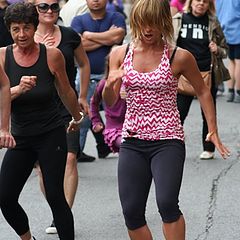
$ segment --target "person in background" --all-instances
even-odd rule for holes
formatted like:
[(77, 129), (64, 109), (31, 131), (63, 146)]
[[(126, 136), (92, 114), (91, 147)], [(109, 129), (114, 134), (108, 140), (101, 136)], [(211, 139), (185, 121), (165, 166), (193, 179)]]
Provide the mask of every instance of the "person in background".
[(179, 12), (183, 12), (183, 8), (186, 1), (187, 0), (171, 0), (170, 3), (171, 15), (174, 16), (175, 14)]
[(5, 11), (8, 5), (9, 5), (7, 1), (5, 0), (0, 0), (0, 31), (1, 35), (0, 40), (0, 47), (4, 47), (8, 45), (13, 43), (13, 41), (11, 35), (6, 27), (6, 26), (4, 22), (4, 17)]
[(127, 17), (125, 13), (124, 12), (124, 6), (122, 0), (108, 0), (108, 2), (106, 8), (107, 11), (117, 12), (121, 13), (124, 17), (126, 19)]
[(83, 14), (87, 12), (88, 12), (88, 8), (86, 0), (68, 0), (64, 5), (60, 11), (60, 17), (62, 18), (64, 25), (64, 26), (68, 27), (71, 26), (72, 19), (76, 16)]
[[(62, 53), (64, 57), (66, 70), (69, 82), (72, 88), (75, 92), (77, 97), (77, 93), (75, 89), (75, 78), (76, 74), (75, 61), (81, 70), (81, 91), (79, 95), (79, 100), (80, 108), (88, 115), (89, 107), (86, 99), (90, 75), (90, 67), (88, 58), (83, 48), (80, 37), (74, 30), (69, 27), (59, 26), (55, 24), (59, 15), (60, 8), (57, 0), (36, 0), (35, 3), (39, 16), (39, 24), (35, 33), (35, 41), (50, 47), (57, 47)], [(79, 132), (73, 132), (67, 133), (67, 139), (68, 149), (67, 160), (64, 179), (64, 188), (65, 196), (70, 208), (72, 208), (78, 184), (77, 155), (79, 151)], [(71, 118), (71, 116), (68, 111), (64, 106), (57, 94), (56, 95), (56, 100), (60, 112), (63, 118), (66, 128)], [(51, 234), (57, 233), (54, 221), (52, 223), (46, 230), (46, 233)], [(38, 168), (39, 172), (40, 184), (42, 192), (45, 193), (42, 176), (40, 167)]]
[(4, 156), (0, 172), (0, 206), (3, 214), (6, 220), (22, 240), (36, 239), (31, 234), (27, 215), (19, 203), (19, 196), (36, 162), (38, 162), (42, 172), (47, 201), (52, 211), (54, 219), (60, 240), (74, 240), (74, 222), (72, 213), (64, 194), (63, 184), (67, 155), (66, 132), (63, 120), (56, 103), (56, 90), (65, 106), (73, 117), (69, 124), (67, 131), (79, 131), (79, 126), (84, 116), (80, 110), (76, 95), (69, 83), (65, 67), (64, 57), (59, 49), (52, 47), (47, 47), (34, 41), (34, 36), (39, 22), (37, 9), (33, 4), (21, 2), (10, 5), (6, 10), (5, 17), (6, 26), (9, 29), (15, 44), (0, 49), (0, 64), (2, 68), (4, 67), (10, 82), (11, 90), (12, 107), (11, 112), (11, 131), (16, 141), (16, 147), (12, 149), (8, 149)]
[(166, 240), (185, 240), (185, 223), (183, 215), (179, 207), (179, 194), (183, 173), (185, 154), (184, 134), (176, 101), (177, 95), (177, 86), (178, 78), (181, 74), (190, 79), (191, 83), (196, 91), (198, 98), (205, 113), (209, 129), (207, 139), (215, 144), (221, 155), (226, 158), (229, 152), (221, 142), (218, 135), (215, 111), (213, 101), (209, 89), (205, 86), (195, 60), (191, 53), (179, 47), (172, 57), (172, 65), (169, 60), (174, 48), (170, 45), (173, 33), (172, 18), (168, 0), (139, 0), (134, 2), (130, 15), (130, 26), (133, 38), (125, 58), (126, 45), (113, 48), (109, 61), (109, 75), (103, 91), (103, 99), (107, 105), (112, 106), (117, 101), (122, 84), (124, 85), (127, 95), (126, 99), (127, 107), (122, 135), (123, 140), (120, 147), (118, 169), (118, 180), (119, 194), (126, 226), (127, 226), (130, 240), (150, 240), (158, 238), (153, 237), (146, 221), (145, 215), (146, 205), (152, 181), (154, 180), (157, 206), (163, 222), (163, 233)]
[[(216, 18), (214, 0), (187, 0), (185, 4), (184, 13), (179, 13), (174, 16), (173, 15), (174, 36), (174, 41), (176, 45), (191, 52), (195, 58), (200, 71), (209, 71), (212, 67), (212, 55), (223, 58), (227, 56), (227, 46), (225, 38), (219, 22)], [(202, 139), (203, 151), (200, 155), (200, 159), (204, 160), (213, 159), (214, 157), (215, 145), (211, 142), (205, 140), (209, 130), (204, 112), (202, 111), (203, 126), (202, 127)], [(177, 98), (177, 103), (180, 114), (181, 123), (183, 124), (188, 114), (192, 102), (195, 97), (178, 93)], [(215, 80), (214, 72), (211, 70), (211, 92), (215, 108), (216, 108), (216, 95), (218, 88), (218, 84)]]
[[(102, 95), (103, 89), (105, 85), (108, 74), (108, 59), (106, 62), (107, 67), (106, 71), (105, 78), (101, 80), (97, 85), (94, 93), (91, 99), (90, 105), (92, 128), (94, 132), (98, 132), (103, 131), (105, 143), (107, 143), (113, 153), (119, 152), (119, 150), (122, 138), (122, 128), (125, 116), (126, 108), (126, 101), (120, 97), (120, 94), (118, 99), (114, 105), (110, 107), (102, 102)], [(105, 115), (106, 120), (104, 125), (102, 121), (99, 110), (101, 103), (104, 109)]]
[(227, 98), (227, 102), (231, 102), (240, 103), (240, 33), (239, 29), (240, 23), (240, 16), (239, 12), (240, 8), (240, 0), (217, 0), (216, 5), (217, 15), (222, 27), (223, 31), (224, 32), (229, 49), (228, 55), (229, 59), (229, 63), (228, 68), (232, 79), (227, 82), (228, 90)]
[(10, 86), (9, 81), (6, 74), (3, 69), (1, 65), (0, 67), (0, 149), (5, 148), (14, 148), (16, 144), (16, 143), (10, 132), (9, 127), (10, 117), (11, 101), (10, 90)]
[[(126, 24), (123, 15), (117, 12), (110, 12), (106, 11), (107, 0), (98, 0), (97, 2), (93, 0), (87, 0), (87, 4), (90, 12), (79, 16), (74, 17), (71, 25), (74, 30), (81, 35), (83, 46), (89, 59), (91, 71), (90, 82), (87, 98), (89, 103), (98, 82), (103, 78), (105, 70), (105, 58), (109, 53), (113, 45), (121, 44), (126, 33)], [(78, 159), (79, 162), (94, 161), (95, 157), (87, 155), (83, 152), (87, 136), (88, 130), (92, 129), (89, 117), (86, 117), (81, 125), (80, 140), (81, 155)], [(98, 158), (105, 158), (111, 151), (107, 144), (105, 143), (102, 131), (97, 133), (93, 132), (97, 145)]]

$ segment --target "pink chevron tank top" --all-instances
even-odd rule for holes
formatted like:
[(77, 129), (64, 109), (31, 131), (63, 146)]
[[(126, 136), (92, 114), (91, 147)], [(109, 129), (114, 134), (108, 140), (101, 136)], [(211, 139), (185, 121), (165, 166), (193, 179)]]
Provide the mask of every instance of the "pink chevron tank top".
[(170, 66), (169, 59), (169, 52), (167, 44), (164, 47), (164, 51), (159, 66), (154, 71), (143, 73), (134, 70), (133, 65), (134, 46), (131, 44), (123, 63), (126, 74), (123, 78), (123, 87), (125, 88), (127, 95), (127, 109), (123, 126), (122, 138), (134, 137), (139, 139), (153, 141), (167, 139), (175, 139), (184, 140), (184, 135), (183, 128), (181, 124), (180, 117), (177, 107), (176, 99), (177, 91), (177, 78), (173, 77)]

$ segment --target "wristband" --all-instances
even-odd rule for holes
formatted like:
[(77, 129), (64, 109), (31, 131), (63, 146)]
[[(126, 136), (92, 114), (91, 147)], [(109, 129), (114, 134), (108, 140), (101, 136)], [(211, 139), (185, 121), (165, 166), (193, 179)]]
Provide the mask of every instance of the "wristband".
[(81, 116), (82, 117), (78, 120), (75, 120), (72, 116), (72, 120), (69, 122), (72, 124), (79, 125), (82, 121), (84, 118), (84, 113), (83, 112), (79, 112)]

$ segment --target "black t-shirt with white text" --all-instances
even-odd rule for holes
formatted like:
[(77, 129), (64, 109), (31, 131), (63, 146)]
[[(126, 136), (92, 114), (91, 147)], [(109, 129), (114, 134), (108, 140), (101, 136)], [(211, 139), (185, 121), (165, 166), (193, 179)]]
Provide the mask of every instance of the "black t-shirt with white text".
[(196, 17), (190, 13), (184, 13), (182, 19), (182, 25), (177, 42), (177, 46), (186, 49), (192, 53), (196, 60), (200, 71), (206, 71), (210, 69), (211, 61), (211, 55), (209, 47), (209, 40), (208, 29), (209, 21), (208, 16), (206, 13), (205, 15), (200, 17)]

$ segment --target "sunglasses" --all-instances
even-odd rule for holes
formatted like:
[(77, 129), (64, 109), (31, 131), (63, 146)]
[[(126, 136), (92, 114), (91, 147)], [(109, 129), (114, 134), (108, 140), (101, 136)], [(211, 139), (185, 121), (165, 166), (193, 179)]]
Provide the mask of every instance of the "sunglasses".
[(46, 3), (41, 3), (37, 5), (38, 11), (41, 13), (46, 13), (50, 8), (52, 12), (57, 13), (60, 11), (60, 7), (58, 3), (54, 3), (50, 5)]

